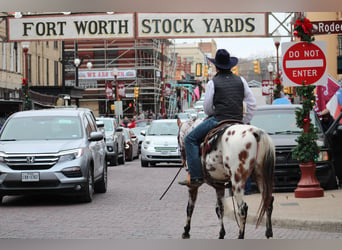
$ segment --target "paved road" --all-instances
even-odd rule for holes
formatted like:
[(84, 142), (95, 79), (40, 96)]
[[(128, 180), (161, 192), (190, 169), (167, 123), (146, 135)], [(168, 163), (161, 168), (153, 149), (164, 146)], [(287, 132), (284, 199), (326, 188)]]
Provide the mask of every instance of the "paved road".
[[(175, 183), (161, 201), (159, 199), (179, 169), (180, 166), (168, 167), (140, 168), (140, 159), (122, 165), (109, 168), (109, 184), (107, 194), (96, 194), (92, 203), (84, 204), (75, 203), (70, 198), (51, 196), (25, 197), (4, 197), (4, 203), (0, 208), (0, 239), (180, 239), (186, 217), (187, 189)], [(200, 190), (197, 205), (193, 217), (191, 235), (192, 239), (217, 239), (219, 230), (218, 222), (215, 212), (215, 191), (205, 184)], [(341, 239), (342, 235), (338, 233), (321, 232), (280, 228), (274, 228), (274, 239)], [(256, 230), (254, 225), (247, 225), (245, 239), (264, 239), (265, 227), (261, 226)], [(238, 234), (238, 228), (235, 221), (227, 218), (225, 224), (227, 234), (225, 239), (236, 239)], [(176, 181), (186, 177), (186, 172), (182, 170)]]

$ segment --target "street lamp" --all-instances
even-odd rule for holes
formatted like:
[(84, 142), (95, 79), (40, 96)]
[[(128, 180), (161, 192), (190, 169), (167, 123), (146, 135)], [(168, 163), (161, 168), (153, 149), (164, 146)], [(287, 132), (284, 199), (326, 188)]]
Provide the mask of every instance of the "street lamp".
[[(75, 87), (79, 87), (79, 73), (78, 75), (79, 67), (82, 65), (84, 58), (81, 58), (75, 57), (73, 66), (75, 67)], [(91, 69), (92, 65), (93, 64), (89, 61), (88, 60), (87, 67), (89, 69)], [(77, 98), (76, 101), (76, 106), (79, 107), (79, 98)], [(88, 57), (90, 56), (85, 56)]]
[(27, 55), (29, 48), (30, 43), (28, 42), (22, 42), (23, 51), (24, 55), (24, 65), (25, 67), (24, 78), (28, 80), (28, 59)]
[(165, 95), (164, 91), (165, 93), (164, 87), (165, 89), (165, 85), (163, 81), (161, 81), (161, 113), (160, 111), (161, 115), (164, 115), (165, 113)]
[(276, 49), (276, 57), (277, 57), (276, 62), (277, 68), (276, 75), (277, 77), (281, 76), (279, 74), (279, 49), (281, 38), (279, 31), (277, 30), (274, 34), (273, 39)]
[(273, 71), (273, 67), (272, 63), (269, 63), (267, 67), (268, 73), (269, 71), (270, 81), (270, 101), (272, 105), (273, 97), (273, 79), (272, 75)]
[(118, 75), (118, 70), (117, 68), (113, 68), (113, 72), (115, 85), (115, 92), (116, 100), (119, 101), (120, 101), (119, 92), (117, 77)]

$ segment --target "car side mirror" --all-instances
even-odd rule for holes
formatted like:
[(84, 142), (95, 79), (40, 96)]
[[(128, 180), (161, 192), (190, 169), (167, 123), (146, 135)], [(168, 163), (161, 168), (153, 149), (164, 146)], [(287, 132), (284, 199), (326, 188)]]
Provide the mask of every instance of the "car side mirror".
[(141, 135), (146, 136), (146, 131), (144, 130), (140, 132)]
[(96, 123), (97, 127), (100, 128), (104, 128), (104, 122), (102, 121), (97, 120)]

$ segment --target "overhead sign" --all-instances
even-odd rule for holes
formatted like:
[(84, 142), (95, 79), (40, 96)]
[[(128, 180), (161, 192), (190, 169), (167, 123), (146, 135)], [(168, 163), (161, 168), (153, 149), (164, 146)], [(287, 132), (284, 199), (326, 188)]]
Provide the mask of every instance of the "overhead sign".
[(266, 13), (137, 13), (137, 38), (191, 38), (206, 37), (210, 38), (215, 37), (248, 37), (246, 36), (262, 37), (267, 35), (266, 26)]
[[(113, 70), (79, 70), (79, 79), (109, 79), (113, 80), (114, 78), (114, 74)], [(135, 78), (136, 76), (136, 70), (134, 69), (118, 69), (117, 72), (117, 79), (126, 79)]]
[(87, 39), (103, 39), (166, 38), (181, 38), (246, 37), (267, 37), (267, 13), (136, 13), (116, 13), (114, 14), (55, 15), (25, 16), (21, 18), (8, 17), (8, 41), (15, 41), (69, 40)]
[(327, 63), (325, 53), (326, 55), (326, 45), (324, 41), (317, 41), (312, 43), (302, 42), (292, 43), (294, 42), (282, 43), (283, 63), (283, 86), (300, 86), (304, 83), (306, 85), (322, 85), (326, 84), (327, 80)]
[(104, 14), (78, 15), (72, 15), (68, 16), (64, 15), (44, 16), (27, 16), (20, 18), (8, 17), (8, 37), (9, 41), (46, 40), (64, 40), (87, 39), (114, 39), (122, 38), (126, 39), (135, 37), (134, 28), (134, 13), (117, 13), (112, 15)]
[(334, 21), (315, 21), (311, 22), (313, 25), (317, 27), (317, 29), (315, 29), (313, 33), (316, 35), (323, 34), (342, 34), (342, 20), (336, 21), (336, 20)]

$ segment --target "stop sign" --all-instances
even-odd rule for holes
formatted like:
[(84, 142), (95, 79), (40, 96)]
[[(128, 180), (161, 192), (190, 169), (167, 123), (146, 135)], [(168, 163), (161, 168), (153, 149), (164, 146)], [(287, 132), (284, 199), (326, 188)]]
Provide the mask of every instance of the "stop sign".
[(283, 73), (284, 71), (283, 84), (285, 86), (300, 86), (304, 83), (305, 85), (318, 84), (323, 85), (326, 83), (327, 77), (325, 50), (325, 43), (321, 41), (319, 42), (309, 43), (305, 42), (291, 43), (286, 43), (282, 44), (283, 58)]

